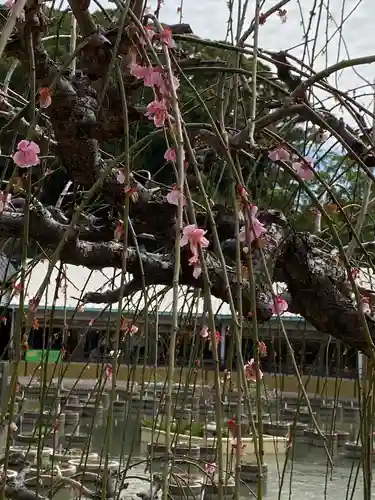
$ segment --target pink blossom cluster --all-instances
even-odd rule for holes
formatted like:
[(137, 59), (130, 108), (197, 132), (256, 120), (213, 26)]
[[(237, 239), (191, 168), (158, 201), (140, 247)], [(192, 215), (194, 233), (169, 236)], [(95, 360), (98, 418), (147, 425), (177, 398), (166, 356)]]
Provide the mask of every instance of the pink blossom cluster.
[(361, 296), (359, 304), (359, 308), (362, 313), (364, 314), (371, 315), (372, 311), (371, 310), (370, 301), (369, 297), (365, 297)]
[(146, 39), (142, 34), (139, 38), (141, 45), (146, 46), (150, 43), (155, 39), (166, 45), (170, 49), (175, 47), (175, 43), (172, 36), (172, 30), (167, 27), (164, 28), (159, 32), (154, 31), (153, 26), (149, 25), (144, 26), (146, 37)]
[(7, 192), (0, 191), (0, 215), (6, 209), (11, 201), (12, 195), (9, 193), (5, 193)]
[[(201, 338), (206, 341), (209, 340), (209, 336), (211, 335), (211, 331), (206, 324), (205, 326), (202, 326), (200, 333)], [(219, 343), (222, 339), (220, 332), (216, 331), (215, 334), (215, 341), (217, 347)], [(211, 341), (210, 339), (210, 348), (212, 348)]]
[[(187, 204), (185, 196), (177, 186), (175, 183), (171, 187), (171, 191), (167, 194), (166, 198), (169, 203), (178, 206), (180, 198), (184, 207)], [(168, 162), (177, 162), (177, 154), (174, 148), (169, 147), (166, 151), (164, 155), (164, 159)], [(184, 168), (187, 169), (188, 163), (185, 158), (184, 164)]]
[(266, 229), (256, 216), (259, 208), (255, 205), (249, 202), (249, 196), (247, 191), (243, 185), (237, 185), (237, 200), (239, 201), (240, 207), (245, 219), (245, 225), (240, 229), (239, 236), (240, 242), (244, 243), (243, 251), (247, 253), (253, 242), (259, 239), (266, 233)]
[[(256, 382), (257, 381), (256, 364), (254, 358), (253, 358), (244, 366), (244, 370), (245, 378), (248, 380)], [(261, 370), (258, 368), (258, 372), (259, 380), (263, 379), (263, 374)]]
[(245, 211), (246, 217), (246, 224), (241, 229), (239, 235), (239, 240), (243, 243), (245, 243), (247, 248), (250, 247), (253, 241), (259, 239), (266, 231), (265, 226), (258, 220), (256, 216), (258, 211), (258, 207), (252, 204), (248, 204)]
[(189, 260), (189, 264), (193, 266), (193, 274), (194, 278), (198, 279), (202, 272), (202, 271), (199, 253), (199, 249), (207, 248), (209, 246), (209, 242), (204, 236), (206, 233), (206, 231), (197, 227), (195, 224), (193, 224), (184, 227), (182, 236), (180, 244), (181, 247), (185, 246), (189, 244), (192, 255)]
[[(168, 112), (171, 88), (172, 85), (175, 92), (179, 86), (179, 81), (177, 77), (173, 76), (172, 81), (169, 80), (168, 76), (163, 68), (149, 65), (144, 66), (139, 64), (133, 59), (128, 66), (131, 75), (140, 80), (142, 80), (145, 87), (153, 88), (155, 93), (155, 98), (152, 102), (148, 104), (146, 115), (150, 120), (153, 120), (156, 127), (163, 127), (166, 120), (169, 114)], [(172, 31), (168, 28), (164, 28), (161, 32), (157, 33), (149, 25), (145, 29), (147, 39), (141, 36), (140, 41), (142, 45), (146, 45), (156, 38), (163, 44), (172, 49), (175, 45), (172, 35)]]
[(26, 140), (21, 140), (17, 146), (17, 150), (13, 156), (13, 160), (18, 167), (27, 168), (40, 164), (40, 160), (38, 156), (40, 153), (40, 148), (35, 142)]
[(177, 206), (179, 205), (179, 201), (181, 200), (182, 206), (186, 206), (186, 199), (184, 195), (177, 186), (178, 185), (174, 184), (172, 186), (172, 190), (167, 194), (166, 198), (168, 202), (169, 203)]
[(296, 161), (292, 161), (292, 156), (288, 149), (284, 145), (279, 145), (279, 146), (271, 150), (268, 155), (269, 159), (274, 162), (287, 162), (291, 161), (291, 165), (297, 174), (302, 180), (309, 181), (314, 180), (315, 176), (313, 159), (308, 156), (301, 158)]
[(5, 9), (10, 10), (14, 7), (15, 3), (15, 0), (5, 0), (3, 4), (3, 5)]
[(272, 312), (272, 314), (279, 315), (287, 311), (288, 309), (288, 304), (286, 300), (282, 297), (278, 295), (276, 296), (275, 296), (271, 302), (270, 308)]
[(132, 336), (137, 333), (139, 329), (136, 325), (132, 324), (131, 320), (123, 317), (121, 319), (120, 326), (120, 330), (124, 332), (130, 336)]

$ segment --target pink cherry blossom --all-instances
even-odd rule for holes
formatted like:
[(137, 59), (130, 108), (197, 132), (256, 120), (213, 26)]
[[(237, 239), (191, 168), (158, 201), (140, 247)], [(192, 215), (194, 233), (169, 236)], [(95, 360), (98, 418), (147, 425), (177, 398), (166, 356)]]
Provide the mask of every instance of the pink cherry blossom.
[(22, 284), (21, 283), (13, 282), (12, 287), (13, 287), (14, 295), (17, 296), (21, 293), (20, 292), (23, 288)]
[(200, 259), (198, 254), (193, 254), (189, 259), (189, 265), (193, 266), (193, 275), (197, 280), (199, 276), (200, 276), (202, 271), (201, 266)]
[(30, 299), (28, 304), (29, 312), (32, 313), (36, 313), (37, 309), (38, 309), (39, 301), (37, 297), (33, 297), (35, 298)]
[(17, 146), (18, 151), (13, 155), (13, 160), (19, 167), (28, 168), (32, 166), (38, 165), (40, 162), (38, 155), (40, 152), (40, 148), (35, 142), (26, 140), (21, 140)]
[(302, 180), (304, 180), (309, 181), (314, 179), (315, 177), (314, 171), (310, 169), (314, 166), (313, 161), (310, 157), (304, 157), (301, 161), (298, 162), (294, 162), (292, 165), (293, 168)]
[(113, 368), (111, 364), (107, 363), (105, 366), (105, 372), (107, 379), (111, 380), (113, 373)]
[(192, 252), (193, 256), (197, 257), (199, 256), (198, 249), (199, 247), (203, 248), (207, 248), (209, 246), (209, 242), (204, 236), (207, 231), (199, 228), (194, 224), (183, 227), (183, 234), (180, 243), (181, 247), (189, 244), (191, 252)]
[(137, 333), (139, 329), (136, 325), (132, 324), (131, 325), (131, 320), (128, 319), (123, 317), (120, 322), (120, 330), (123, 331), (124, 331), (131, 336)]
[(155, 34), (155, 33), (151, 26), (144, 26), (145, 32), (147, 38), (147, 39), (144, 39), (146, 38), (142, 35), (139, 36), (139, 40), (142, 46), (146, 46), (148, 45), (147, 40), (148, 39), (149, 42), (151, 42)]
[(258, 346), (259, 352), (261, 356), (267, 356), (267, 347), (264, 341), (258, 341)]
[(204, 468), (207, 474), (215, 474), (217, 467), (216, 463), (214, 462), (212, 463), (206, 463), (204, 464)]
[(150, 68), (147, 74), (145, 75), (144, 80), (144, 86), (147, 87), (155, 87), (160, 88), (164, 86), (164, 82), (163, 78), (162, 69), (157, 67), (150, 67)]
[(361, 312), (362, 312), (365, 314), (371, 314), (371, 310), (369, 298), (367, 297), (361, 297), (359, 305), (360, 307)]
[(205, 325), (201, 328), (200, 335), (202, 339), (207, 339), (209, 336), (209, 332), (210, 332), (209, 328)]
[(249, 245), (255, 240), (261, 237), (266, 231), (265, 226), (255, 217), (258, 211), (258, 207), (255, 205), (250, 205), (249, 209), (250, 221), (247, 229), (246, 226), (242, 227), (238, 237), (240, 241)]
[(170, 90), (171, 84), (174, 91), (177, 91), (180, 85), (179, 79), (175, 76), (173, 75), (172, 81), (171, 82), (166, 78), (162, 79), (162, 83), (159, 86), (160, 93), (161, 93), (163, 97), (169, 98), (170, 96)]
[(360, 275), (360, 269), (361, 268), (355, 267), (350, 269), (353, 280), (355, 280), (359, 279)]
[(138, 79), (145, 79), (150, 72), (150, 68), (152, 71), (152, 69), (153, 68), (140, 65), (134, 62), (131, 62), (128, 66), (131, 75)]
[(168, 115), (168, 111), (167, 106), (164, 100), (153, 100), (147, 107), (147, 111), (145, 115), (151, 120), (154, 120), (155, 127), (163, 127)]
[(207, 231), (197, 228), (197, 226), (193, 224), (184, 227), (182, 236), (180, 244), (182, 248), (189, 243), (192, 256), (189, 260), (189, 265), (194, 266), (193, 271), (193, 278), (198, 279), (202, 272), (201, 262), (199, 256), (199, 248), (206, 248), (209, 246), (209, 242), (204, 236)]
[[(252, 381), (256, 382), (257, 381), (256, 376), (256, 366), (254, 358), (252, 358), (244, 367), (245, 378)], [(260, 369), (258, 371), (259, 375), (259, 379), (260, 381), (263, 377), (263, 373)]]
[(236, 449), (239, 445), (240, 450), (239, 451), (241, 457), (242, 455), (243, 457), (246, 446), (246, 444), (244, 444), (240, 438), (239, 443), (237, 439), (238, 438), (232, 438), (230, 442), (232, 447), (232, 448)]
[(139, 328), (135, 325), (131, 325), (129, 329), (128, 327), (128, 332), (131, 336), (135, 334), (139, 331)]
[(10, 193), (6, 194), (5, 192), (1, 191), (0, 192), (0, 214), (7, 208), (11, 200), (12, 196)]
[(179, 201), (181, 198), (182, 205), (186, 207), (186, 199), (184, 195), (180, 191), (177, 187), (176, 184), (174, 184), (171, 191), (167, 194), (166, 198), (168, 202), (170, 204), (178, 206), (179, 205)]
[(248, 193), (244, 186), (242, 185), (238, 185), (237, 188), (237, 195), (239, 199), (240, 202), (244, 203), (248, 203), (249, 198), (248, 197)]
[(177, 156), (176, 152), (173, 148), (169, 147), (166, 151), (164, 155), (164, 159), (167, 161), (174, 162), (177, 160)]
[(161, 42), (165, 44), (170, 49), (175, 47), (175, 43), (172, 37), (172, 30), (169, 28), (164, 28), (159, 34), (159, 38)]
[(131, 75), (138, 79), (143, 80), (144, 86), (149, 87), (154, 87), (154, 86), (159, 88), (164, 86), (164, 82), (162, 74), (162, 69), (158, 67), (147, 66), (143, 66), (138, 64), (132, 61), (128, 66)]
[(198, 279), (202, 273), (202, 268), (200, 264), (200, 263), (199, 259), (197, 262), (193, 264), (193, 277), (196, 279)]
[(117, 174), (116, 177), (117, 182), (120, 184), (124, 184), (125, 182), (125, 174), (123, 170), (121, 169), (120, 169)]
[(288, 310), (288, 305), (287, 301), (280, 296), (273, 297), (273, 301), (271, 305), (271, 310), (273, 314), (279, 315)]
[(179, 80), (174, 74), (171, 82), (165, 77), (163, 69), (159, 67), (145, 66), (139, 65), (133, 60), (128, 66), (130, 74), (136, 78), (143, 80), (144, 86), (152, 88), (154, 87), (158, 88), (160, 93), (162, 97), (169, 98), (170, 96), (171, 85), (175, 91), (179, 88), (180, 84)]
[[(216, 331), (215, 334), (215, 343), (217, 347), (219, 343), (222, 339), (220, 332)], [(212, 350), (212, 342), (210, 339), (209, 345), (209, 349)]]
[(289, 151), (281, 146), (279, 146), (269, 152), (268, 156), (270, 160), (275, 162), (280, 161), (289, 161), (290, 159), (290, 155)]
[(133, 187), (129, 185), (128, 185), (124, 187), (124, 192), (129, 196), (131, 200), (135, 203), (138, 201), (138, 196), (139, 198), (138, 192), (136, 187)]
[(122, 239), (124, 232), (124, 225), (122, 221), (119, 221), (116, 226), (114, 233), (114, 237), (115, 241), (119, 241)]
[(4, 4), (3, 5), (5, 9), (10, 10), (14, 7), (15, 3), (15, 0), (5, 0)]
[(49, 87), (41, 87), (39, 91), (40, 97), (40, 107), (43, 108), (48, 108), (52, 103), (52, 98), (51, 91)]

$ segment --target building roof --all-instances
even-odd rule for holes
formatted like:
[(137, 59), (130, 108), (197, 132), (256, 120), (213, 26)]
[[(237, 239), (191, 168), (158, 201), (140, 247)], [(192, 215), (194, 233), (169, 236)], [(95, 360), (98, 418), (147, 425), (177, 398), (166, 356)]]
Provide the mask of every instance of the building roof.
[[(108, 268), (98, 271), (92, 271), (82, 266), (63, 265), (63, 277), (62, 284), (55, 299), (57, 281), (61, 264), (59, 262), (52, 272), (50, 282), (40, 302), (40, 309), (53, 307), (53, 303), (56, 309), (76, 310), (79, 300), (87, 292), (105, 291), (114, 288), (119, 287), (121, 270)], [(163, 286), (148, 286), (147, 293), (148, 310), (153, 313), (168, 315), (172, 313), (173, 291)], [(202, 315), (204, 302), (196, 290), (181, 285), (178, 301), (178, 308), (179, 314), (190, 314), (194, 316)], [(37, 263), (30, 261), (26, 281), (26, 302), (35, 296), (47, 273), (49, 261)], [(145, 306), (144, 293), (139, 291), (129, 299), (123, 299), (123, 310), (130, 312), (141, 312)], [(231, 314), (229, 305), (212, 296), (213, 313), (219, 318), (230, 318)], [(84, 309), (100, 312), (107, 304), (87, 304)], [(19, 296), (13, 296), (9, 306), (15, 309), (19, 308)], [(302, 319), (298, 315), (286, 313), (282, 316), (286, 319)], [(118, 305), (112, 305), (112, 311), (117, 311)], [(129, 274), (127, 280), (132, 279)], [(66, 282), (66, 291), (63, 289)]]

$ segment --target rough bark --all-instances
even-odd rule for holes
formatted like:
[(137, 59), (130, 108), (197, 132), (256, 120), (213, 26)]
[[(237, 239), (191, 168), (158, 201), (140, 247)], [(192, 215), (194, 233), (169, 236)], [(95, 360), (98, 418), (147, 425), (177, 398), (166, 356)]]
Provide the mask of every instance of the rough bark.
[[(293, 310), (301, 315), (319, 331), (335, 337), (349, 345), (369, 355), (370, 350), (365, 331), (363, 319), (359, 313), (355, 302), (349, 295), (350, 288), (348, 283), (346, 270), (340, 262), (332, 256), (332, 252), (323, 250), (321, 241), (310, 234), (298, 233), (290, 236), (283, 255), (278, 264), (282, 269), (284, 278), (292, 298)], [(375, 340), (375, 321), (367, 315), (366, 320), (371, 336)]]
[[(7, 54), (19, 59), (27, 72), (30, 67), (29, 40), (31, 35), (35, 62), (36, 87), (54, 86), (52, 104), (45, 112), (53, 131), (54, 150), (74, 185), (87, 190), (96, 182), (106, 165), (99, 150), (102, 143), (124, 138), (123, 108), (118, 87), (112, 75), (107, 78), (118, 34), (121, 29), (118, 53), (127, 60), (130, 48), (135, 46), (141, 50), (136, 23), (142, 13), (142, 1), (134, 0), (124, 27), (112, 27), (105, 31), (96, 25), (88, 9), (90, 1), (70, 0), (70, 7), (77, 20), (84, 42), (77, 56), (81, 70), (73, 74), (58, 67), (45, 50), (41, 41), (47, 26), (40, 2), (29, 0), (25, 12), (25, 20), (20, 20), (18, 28), (7, 47)], [(292, 299), (293, 310), (301, 314), (319, 330), (342, 340), (348, 344), (369, 354), (362, 317), (350, 295), (345, 268), (333, 258), (331, 251), (322, 247), (321, 241), (307, 234), (294, 232), (281, 213), (269, 210), (259, 215), (267, 230), (259, 245), (251, 248), (256, 289), (254, 306), (249, 280), (245, 275), (241, 279), (242, 309), (239, 313), (247, 317), (255, 305), (259, 321), (270, 320), (273, 297), (264, 265), (271, 279), (285, 281)], [(139, 184), (132, 178), (131, 183), (137, 188), (139, 202), (130, 204), (129, 246), (127, 250), (127, 269), (133, 278), (122, 291), (126, 295), (142, 289), (142, 282), (169, 286), (172, 282), (174, 265), (174, 238), (176, 231), (176, 207), (166, 202), (164, 192), (155, 193)], [(268, 126), (288, 117), (295, 116), (304, 121), (308, 120), (324, 128), (328, 125), (353, 157), (359, 156), (369, 170), (375, 165), (374, 153), (352, 130), (330, 113), (314, 110), (310, 106), (300, 78), (292, 74), (292, 68), (284, 54), (276, 54), (274, 58), (279, 77), (293, 95), (275, 111), (259, 118), (255, 125), (256, 135)], [(61, 261), (96, 269), (111, 266), (121, 269), (123, 245), (113, 240), (114, 224), (111, 220), (83, 216), (61, 252)], [(225, 259), (225, 269), (213, 245), (213, 233), (204, 210), (197, 210), (198, 225), (206, 229), (211, 246), (204, 253), (212, 295), (229, 303), (229, 291), (236, 305), (239, 286), (234, 261), (234, 213), (229, 207), (215, 206), (213, 212)], [(42, 207), (35, 203), (31, 208), (29, 230), (31, 238), (36, 240), (47, 250), (54, 250), (69, 226), (69, 218), (55, 209)], [(210, 125), (185, 124), (199, 145), (209, 146), (218, 156), (227, 157), (227, 147)], [(100, 195), (117, 217), (123, 212), (124, 188), (113, 171), (105, 180)], [(25, 221), (23, 211), (7, 209), (0, 216), (0, 238), (9, 237), (22, 239)], [(219, 132), (228, 138), (228, 149), (236, 154), (248, 148), (249, 129), (237, 130), (229, 129)], [(192, 288), (203, 288), (203, 278), (194, 279), (189, 261), (189, 249), (182, 248), (180, 284)], [(131, 93), (137, 86), (125, 66), (124, 76), (127, 87), (127, 104), (129, 121), (144, 119), (144, 109), (133, 106)], [(87, 294), (84, 300), (97, 303), (118, 301), (120, 290)], [(192, 30), (186, 25), (169, 26), (176, 33), (188, 33)], [(375, 321), (366, 317), (371, 336), (375, 339)], [(135, 242), (133, 230), (139, 244)]]
[[(259, 217), (267, 229), (261, 248), (252, 247), (252, 258), (256, 288), (256, 308), (259, 321), (268, 321), (271, 317), (272, 295), (264, 269), (264, 261), (272, 280), (281, 280), (286, 283), (292, 299), (293, 311), (302, 315), (318, 330), (336, 337), (351, 346), (359, 349), (368, 354), (369, 349), (361, 316), (351, 296), (345, 268), (333, 255), (331, 248), (324, 249), (320, 239), (307, 233), (295, 233), (288, 226), (284, 217), (279, 212), (270, 211), (261, 213)], [(114, 241), (99, 241), (104, 233), (94, 226), (78, 227), (75, 237), (66, 242), (61, 258), (65, 263), (83, 266), (94, 269), (112, 266), (121, 269), (123, 248), (122, 244)], [(172, 249), (163, 253), (148, 252), (131, 246), (127, 250), (127, 270), (132, 276), (132, 280), (125, 285), (122, 295), (126, 296), (141, 290), (144, 281), (146, 285), (170, 285), (173, 277), (174, 254)], [(54, 219), (48, 209), (31, 211), (30, 224), (30, 237), (38, 240), (46, 248), (54, 249), (64, 234), (68, 226)], [(204, 254), (212, 295), (229, 303), (229, 293), (226, 285), (225, 274), (219, 258), (211, 249)], [(0, 237), (22, 237), (24, 221), (23, 212), (6, 212), (0, 216)], [(188, 249), (182, 248), (180, 284), (193, 288), (203, 288), (203, 278), (194, 279), (189, 261), (190, 254)], [(113, 303), (119, 300), (120, 290), (90, 293), (83, 298), (86, 303)], [(238, 291), (237, 276), (231, 253), (226, 251), (226, 269), (231, 295), (235, 304)], [(250, 281), (242, 275), (241, 288), (243, 309), (241, 313), (247, 318), (252, 309)], [(375, 321), (367, 316), (367, 322), (371, 335), (375, 340)], [(234, 234), (228, 223), (229, 211), (223, 229), (226, 235)], [(224, 222), (218, 218), (218, 228)], [(242, 262), (247, 263), (245, 254)]]

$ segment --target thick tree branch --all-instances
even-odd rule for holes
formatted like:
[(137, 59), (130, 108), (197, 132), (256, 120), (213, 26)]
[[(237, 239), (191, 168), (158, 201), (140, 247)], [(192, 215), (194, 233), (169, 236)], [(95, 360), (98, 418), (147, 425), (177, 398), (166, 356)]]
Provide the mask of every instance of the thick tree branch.
[[(361, 318), (349, 292), (345, 268), (332, 255), (330, 250), (321, 249), (321, 241), (314, 236), (303, 233), (293, 233), (287, 225), (285, 218), (279, 212), (269, 211), (260, 214), (259, 218), (267, 228), (260, 247), (254, 246), (251, 251), (256, 289), (256, 308), (259, 321), (267, 321), (271, 316), (272, 294), (264, 268), (264, 262), (272, 279), (280, 279), (286, 283), (292, 298), (293, 310), (298, 312), (320, 331), (336, 337), (368, 354), (369, 350)], [(94, 239), (99, 235), (94, 227), (82, 227), (72, 240), (66, 242), (60, 259), (64, 262), (96, 269), (111, 267), (122, 269), (123, 244), (112, 241), (83, 241), (76, 236)], [(124, 297), (142, 289), (143, 280), (146, 285), (170, 285), (173, 277), (174, 260), (173, 237), (170, 241), (170, 249), (164, 253), (153, 253), (129, 247), (127, 251), (127, 270), (134, 277), (123, 289)], [(48, 211), (33, 209), (30, 215), (30, 237), (39, 241), (46, 250), (54, 250), (66, 230), (66, 225), (56, 221)], [(212, 295), (229, 303), (229, 294), (220, 260), (210, 249), (204, 253)], [(4, 211), (0, 216), (0, 237), (23, 237), (24, 213)], [(181, 265), (180, 284), (192, 288), (203, 288), (203, 278), (194, 279), (189, 262), (190, 250), (184, 246), (181, 253)], [(222, 237), (233, 238), (234, 223), (227, 208), (225, 217), (222, 211), (215, 210), (218, 226), (222, 228)], [(247, 318), (252, 309), (250, 281), (243, 275), (241, 283), (243, 316)], [(118, 301), (120, 290), (101, 293), (88, 293), (84, 302), (105, 303)], [(235, 304), (238, 291), (237, 273), (229, 252), (226, 269), (231, 293)], [(367, 321), (372, 337), (375, 338), (375, 322), (369, 317)]]
[[(298, 233), (290, 236), (284, 255), (279, 262), (284, 271), (284, 279), (292, 297), (293, 309), (304, 317), (319, 331), (335, 337), (368, 355), (370, 351), (361, 317), (355, 303), (348, 292), (348, 287), (345, 268), (333, 258), (331, 254), (321, 249), (321, 242), (308, 234)], [(367, 324), (373, 339), (375, 339), (375, 321), (366, 315)]]
[(80, 30), (84, 38), (88, 37), (97, 31), (97, 27), (89, 11), (90, 0), (69, 0), (69, 4), (72, 10), (73, 14), (77, 21)]
[(375, 62), (375, 55), (371, 55), (352, 59), (344, 60), (326, 68), (320, 72), (316, 73), (304, 81), (301, 81), (291, 94), (291, 99), (299, 95), (313, 85), (318, 82), (326, 78), (332, 74), (346, 68), (352, 67), (358, 65), (370, 64)]
[[(261, 322), (267, 320), (272, 316), (271, 310), (273, 297), (267, 282), (267, 278), (264, 272), (263, 257), (269, 272), (273, 276), (276, 261), (282, 250), (285, 239), (286, 221), (279, 212), (265, 212), (260, 218), (267, 227), (267, 232), (263, 240), (261, 249), (256, 247), (252, 249), (252, 256), (256, 286), (256, 300), (257, 316)], [(170, 284), (172, 278), (173, 260), (173, 253), (165, 256), (150, 254), (146, 258), (146, 253), (142, 251), (142, 261), (145, 273), (146, 284)], [(212, 252), (207, 252), (205, 257), (211, 291), (214, 296), (229, 303), (229, 292), (226, 288), (224, 274), (220, 261)], [(203, 276), (197, 279), (192, 276), (192, 268), (189, 264), (190, 251), (184, 248), (182, 252), (180, 284), (195, 288), (203, 288)], [(136, 253), (128, 253), (127, 259), (128, 265), (128, 271), (133, 274), (134, 280), (126, 285), (123, 294), (131, 293), (142, 288), (141, 276)], [(110, 292), (87, 294), (84, 302), (104, 303), (118, 301), (120, 289)], [(245, 277), (241, 283), (243, 314), (246, 318), (252, 309), (251, 290), (249, 282)], [(235, 267), (227, 266), (227, 272), (231, 294), (235, 301), (238, 294), (238, 282)]]
[[(39, 207), (30, 210), (30, 233), (34, 239), (51, 247), (58, 244), (69, 226), (68, 221), (65, 223), (60, 222), (54, 218), (49, 210), (45, 208)], [(10, 211), (6, 210), (0, 216), (0, 233), (1, 237), (9, 237), (22, 238), (24, 231), (24, 223), (25, 223), (23, 211)], [(75, 238), (79, 237), (87, 241), (107, 241), (113, 238), (113, 232), (108, 225), (93, 225), (88, 222), (76, 228), (76, 233)], [(56, 210), (52, 207), (51, 211)]]
[(83, 299), (83, 303), (87, 303), (102, 304), (100, 303), (110, 304), (117, 303), (120, 299), (121, 296), (126, 297), (138, 291), (142, 288), (142, 284), (138, 279), (133, 279), (124, 285), (121, 295), (121, 287), (113, 290), (109, 290), (104, 292), (92, 292), (86, 293)]

